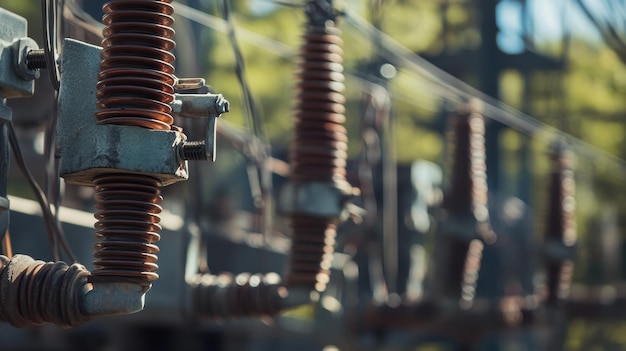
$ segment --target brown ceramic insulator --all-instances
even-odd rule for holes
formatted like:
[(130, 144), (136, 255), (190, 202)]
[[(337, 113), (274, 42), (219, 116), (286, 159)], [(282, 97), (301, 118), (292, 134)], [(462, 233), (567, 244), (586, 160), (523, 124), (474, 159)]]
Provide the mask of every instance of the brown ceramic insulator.
[[(550, 180), (548, 210), (546, 231), (544, 239), (548, 245), (555, 247), (563, 247), (565, 251), (575, 245), (577, 240), (575, 217), (575, 183), (573, 173), (568, 155), (560, 145), (555, 147), (551, 155), (552, 169)], [(569, 257), (548, 257), (546, 264), (547, 286), (547, 303), (553, 304), (564, 299), (568, 296), (573, 272), (573, 259)]]
[(126, 281), (142, 284), (147, 284), (158, 278), (156, 260), (159, 249), (154, 243), (160, 239), (158, 232), (161, 228), (159, 214), (162, 210), (159, 205), (161, 199), (158, 180), (145, 175), (113, 173), (98, 176), (95, 180), (96, 190), (96, 237), (101, 241), (95, 244), (93, 280)]
[[(457, 231), (461, 230), (468, 232), (456, 233), (449, 233), (442, 245), (441, 256), (445, 258), (441, 263), (442, 269), (441, 280), (442, 292), (448, 296), (459, 298), (466, 302), (473, 300), (482, 256), (483, 244), (478, 239), (487, 239), (487, 235), (491, 235), (491, 231), (488, 223), (486, 167), (485, 160), (485, 128), (483, 116), (468, 105), (452, 116), (448, 138), (449, 146), (451, 150), (451, 167), (449, 187), (442, 206), (446, 213), (446, 221), (456, 221), (460, 223), (453, 230)], [(476, 227), (469, 226), (465, 224), (472, 224)]]
[(99, 124), (130, 125), (159, 130), (170, 130), (173, 123), (170, 104), (174, 99), (174, 55), (170, 52), (176, 45), (172, 39), (174, 34), (171, 0), (118, 0), (106, 3), (103, 8), (104, 13), (103, 20), (104, 25), (102, 47), (100, 71), (96, 94), (98, 110), (95, 114)]
[(236, 276), (229, 273), (225, 273), (217, 275), (205, 274), (196, 277), (196, 282), (192, 284), (192, 299), (194, 308), (193, 312), (199, 317), (206, 317), (216, 319), (222, 319), (247, 316), (274, 316), (282, 310), (282, 302), (288, 293), (287, 289), (279, 285), (280, 281), (279, 275), (275, 273), (264, 274), (256, 274), (242, 273)]
[[(443, 207), (452, 215), (465, 215), (470, 214), (475, 216), (477, 211), (487, 211), (487, 191), (485, 141), (485, 129), (483, 116), (477, 113), (469, 112), (462, 112), (452, 117), (449, 140), (452, 151), (451, 159), (452, 165), (450, 175), (450, 187), (445, 198)], [(487, 218), (478, 218), (479, 221), (483, 221)]]
[(320, 291), (324, 290), (329, 280), (329, 275), (333, 257), (336, 232), (336, 227), (327, 219), (322, 219), (314, 217), (298, 216), (292, 216), (291, 223), (293, 234), (292, 244), (287, 266), (287, 272), (285, 276), (285, 282), (287, 286), (300, 287)]
[(291, 180), (298, 182), (329, 182), (345, 179), (345, 167), (347, 156), (347, 131), (343, 125), (345, 121), (344, 92), (342, 57), (343, 52), (340, 31), (329, 21), (324, 26), (308, 25), (304, 37), (304, 43), (301, 48), (301, 70), (298, 77), (296, 112), (295, 139), (290, 148), (292, 167)]
[(5, 256), (0, 256), (0, 310), (0, 321), (5, 322), (17, 327), (26, 327), (50, 323), (65, 327), (75, 327), (86, 323), (90, 318), (82, 313), (79, 306), (81, 297), (87, 288), (89, 272), (81, 265), (77, 264), (69, 265), (63, 262), (49, 262), (37, 261), (28, 256), (22, 255), (15, 255), (10, 260)]
[[(322, 25), (310, 23), (306, 28), (300, 53), (301, 57), (301, 70), (298, 77), (295, 132), (295, 139), (290, 146), (290, 158), (292, 170), (290, 177), (291, 181), (299, 183), (345, 181), (346, 172), (348, 140), (344, 114), (345, 110), (344, 84), (341, 31), (335, 27), (333, 21), (327, 21)], [(291, 223), (293, 233), (292, 246), (285, 279), (286, 285), (323, 291), (329, 279), (329, 273), (332, 260), (334, 240), (337, 231), (332, 219), (292, 214)]]

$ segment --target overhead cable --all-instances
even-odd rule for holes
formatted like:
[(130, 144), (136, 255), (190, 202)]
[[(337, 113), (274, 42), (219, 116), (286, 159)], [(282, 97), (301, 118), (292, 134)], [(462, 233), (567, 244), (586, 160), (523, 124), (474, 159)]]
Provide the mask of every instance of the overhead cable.
[[(295, 49), (291, 46), (251, 31), (238, 27), (237, 31), (239, 38), (258, 47), (266, 50), (281, 57), (289, 59), (295, 59)], [(229, 25), (227, 21), (203, 12), (199, 10), (175, 1), (173, 5), (175, 9), (175, 14), (212, 29), (227, 34)]]
[(421, 77), (428, 80), (434, 85), (438, 85), (448, 90), (449, 94), (469, 100), (475, 98), (482, 100), (484, 105), (484, 113), (486, 117), (504, 124), (524, 134), (551, 142), (555, 139), (562, 139), (575, 149), (580, 156), (584, 156), (595, 161), (604, 161), (603, 165), (612, 168), (622, 174), (626, 173), (626, 161), (562, 131), (539, 121), (488, 95), (444, 71), (412, 52), (385, 33), (380, 31), (364, 19), (346, 7), (344, 14), (347, 21), (361, 31), (372, 37), (376, 35), (380, 36), (382, 49), (381, 54), (392, 63), (398, 66), (413, 71)]

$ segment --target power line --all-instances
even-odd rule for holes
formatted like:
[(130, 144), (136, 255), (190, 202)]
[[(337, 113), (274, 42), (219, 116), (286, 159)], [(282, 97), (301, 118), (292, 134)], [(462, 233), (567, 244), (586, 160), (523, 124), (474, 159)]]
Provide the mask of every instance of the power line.
[(359, 30), (371, 36), (378, 35), (382, 38), (381, 42), (382, 48), (381, 55), (397, 66), (403, 67), (436, 85), (450, 92), (446, 94), (448, 98), (479, 99), (483, 102), (485, 116), (508, 126), (527, 135), (550, 142), (556, 139), (563, 139), (581, 155), (585, 156), (594, 161), (603, 162), (607, 166), (622, 174), (626, 173), (626, 161), (619, 158), (562, 131), (541, 122), (486, 94), (444, 71), (412, 52), (385, 33), (378, 30), (365, 20), (350, 10), (346, 8), (344, 14), (347, 21)]
[[(295, 49), (291, 46), (256, 33), (242, 28), (238, 28), (238, 37), (247, 42), (281, 57), (294, 60), (295, 56)], [(228, 34), (228, 29), (229, 25), (226, 20), (216, 17), (178, 2), (174, 2), (175, 14), (222, 33)]]

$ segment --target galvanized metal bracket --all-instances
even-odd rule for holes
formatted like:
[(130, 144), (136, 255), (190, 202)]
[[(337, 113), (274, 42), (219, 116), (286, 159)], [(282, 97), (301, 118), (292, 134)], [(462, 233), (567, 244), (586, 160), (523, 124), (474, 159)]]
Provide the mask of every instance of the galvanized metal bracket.
[(177, 131), (157, 131), (133, 126), (97, 125), (95, 116), (96, 108), (96, 86), (99, 69), (101, 48), (71, 39), (65, 39), (61, 69), (63, 73), (60, 86), (57, 134), (57, 152), (61, 159), (60, 174), (70, 184), (92, 186), (94, 177), (103, 172), (125, 172), (150, 175), (160, 180), (163, 186), (171, 184), (188, 178), (187, 162), (178, 160), (177, 149), (186, 141), (186, 135)]
[(200, 141), (194, 141), (186, 142), (179, 146), (177, 151), (179, 161), (190, 160), (201, 160), (214, 162), (216, 157), (216, 143), (217, 119), (224, 113), (229, 112), (229, 102), (224, 98), (222, 94), (212, 94), (175, 94), (175, 101), (171, 103), (173, 116), (193, 118), (208, 118), (206, 130), (205, 139)]
[(143, 310), (145, 302), (145, 296), (149, 288), (140, 285), (128, 283), (98, 283), (92, 285), (92, 289), (88, 290), (81, 295), (80, 304), (81, 312), (90, 317), (120, 315), (132, 314)]
[[(26, 66), (26, 54), (29, 50), (38, 48), (36, 43), (31, 39), (27, 37), (27, 22), (25, 18), (0, 8), (0, 96), (3, 98), (10, 98), (30, 96), (34, 93), (34, 77), (25, 77), (21, 74), (26, 72), (21, 68)], [(6, 120), (10, 120), (10, 115), (6, 111), (7, 108), (3, 106), (0, 110), (0, 118)]]

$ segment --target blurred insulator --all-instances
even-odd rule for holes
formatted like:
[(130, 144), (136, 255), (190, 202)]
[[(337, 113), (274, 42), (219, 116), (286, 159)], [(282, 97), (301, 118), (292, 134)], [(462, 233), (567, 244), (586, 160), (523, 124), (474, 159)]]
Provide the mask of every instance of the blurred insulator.
[(444, 199), (443, 207), (451, 216), (460, 215), (471, 215), (481, 222), (488, 219), (487, 201), (488, 195), (487, 187), (485, 155), (485, 125), (484, 118), (477, 110), (476, 106), (468, 105), (451, 118), (448, 137), (451, 154), (451, 166), (449, 188)]
[(235, 277), (229, 274), (213, 275), (199, 275), (192, 285), (194, 313), (199, 316), (217, 318), (245, 316), (274, 315), (287, 308), (311, 302), (311, 292), (325, 290), (329, 277), (335, 243), (336, 225), (340, 220), (342, 210), (351, 189), (346, 180), (347, 148), (347, 130), (343, 125), (345, 121), (342, 46), (341, 32), (329, 17), (324, 1), (310, 1), (305, 8), (309, 19), (301, 51), (301, 58), (295, 119), (295, 138), (289, 149), (291, 170), (290, 177), (291, 192), (286, 192), (283, 210), (290, 215), (293, 233), (291, 249), (283, 286), (277, 278), (277, 274), (259, 275), (241, 274)]
[(575, 217), (575, 184), (572, 166), (572, 156), (562, 143), (556, 143), (552, 148), (550, 157), (552, 165), (549, 193), (546, 230), (544, 238), (545, 242), (547, 287), (547, 303), (553, 305), (565, 300), (569, 295), (574, 266), (574, 247), (577, 241), (577, 237)]
[(459, 298), (464, 303), (470, 303), (474, 298), (484, 243), (493, 242), (494, 236), (489, 223), (489, 214), (487, 206), (488, 196), (485, 156), (485, 123), (478, 103), (469, 103), (461, 108), (451, 117), (448, 137), (451, 167), (448, 189), (443, 200), (440, 228), (440, 285), (443, 295), (452, 298)]
[(196, 280), (191, 285), (192, 289), (193, 313), (198, 317), (206, 317), (216, 319), (224, 319), (251, 316), (273, 316), (282, 310), (284, 306), (283, 300), (288, 296), (288, 290), (280, 285), (280, 276), (275, 273), (269, 273), (265, 275), (244, 273), (235, 276), (229, 273), (223, 273), (218, 275), (204, 274), (196, 276)]
[[(304, 42), (301, 47), (301, 70), (298, 78), (295, 131), (295, 139), (290, 146), (290, 159), (292, 170), (290, 177), (291, 182), (301, 184), (316, 182), (334, 184), (346, 182), (347, 149), (348, 145), (347, 130), (343, 125), (346, 119), (344, 115), (345, 109), (343, 65), (343, 42), (340, 36), (341, 32), (330, 19), (318, 21), (318, 2), (311, 1), (307, 7), (309, 22), (305, 29)], [(333, 253), (337, 218), (295, 213), (291, 215), (291, 226), (293, 231), (292, 248), (285, 277), (286, 286), (294, 286), (323, 291), (329, 279), (329, 271)]]

